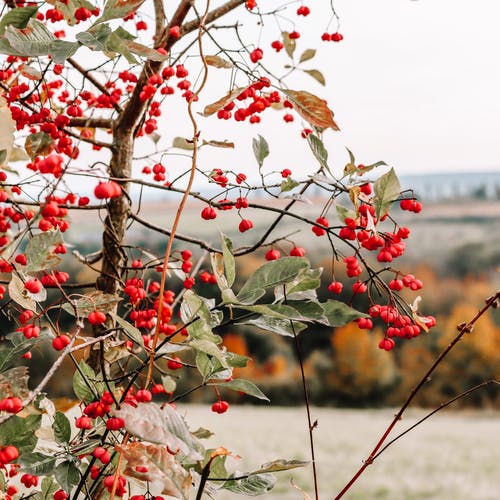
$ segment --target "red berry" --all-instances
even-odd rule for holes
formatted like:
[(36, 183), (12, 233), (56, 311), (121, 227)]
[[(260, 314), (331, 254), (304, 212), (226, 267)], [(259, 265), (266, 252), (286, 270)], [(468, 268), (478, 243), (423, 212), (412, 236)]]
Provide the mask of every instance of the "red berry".
[(247, 219), (244, 219), (240, 222), (239, 227), (239, 231), (243, 233), (253, 228), (253, 223), (252, 221)]
[(289, 169), (283, 169), (281, 173), (281, 176), (284, 178), (286, 178), (290, 176), (291, 174), (292, 176), (292, 171)]
[(209, 220), (214, 219), (217, 217), (217, 213), (215, 209), (213, 207), (209, 206), (203, 209), (201, 213), (201, 217), (206, 220)]
[(184, 288), (189, 289), (190, 289), (194, 286), (195, 282), (195, 280), (193, 277), (189, 277), (185, 279), (183, 283)]
[(102, 182), (97, 185), (94, 190), (94, 194), (96, 198), (101, 199), (106, 199), (118, 197), (122, 195), (122, 190), (119, 184), (114, 181), (110, 181), (108, 182)]
[(402, 280), (396, 279), (394, 279), (390, 281), (388, 285), (391, 290), (398, 291), (402, 290), (404, 285)]
[(229, 404), (228, 402), (223, 400), (220, 400), (213, 403), (211, 408), (213, 412), (215, 412), (219, 414), (225, 413), (228, 409), (229, 408)]
[(343, 284), (340, 282), (336, 281), (332, 281), (328, 287), (328, 290), (333, 293), (335, 294), (339, 294), (341, 293), (343, 288)]
[(339, 42), (343, 40), (343, 35), (337, 32), (332, 34), (331, 35), (331, 40), (335, 42)]
[(170, 37), (178, 39), (180, 36), (180, 27), (176, 25), (171, 28), (170, 27), (169, 33)]
[(64, 334), (57, 337), (55, 337), (52, 341), (52, 345), (55, 350), (60, 351), (64, 349), (70, 342), (71, 341), (69, 336)]
[(300, 247), (293, 247), (291, 251), (290, 252), (290, 256), (302, 257), (305, 256), (306, 252), (304, 248)]
[(118, 417), (110, 417), (106, 422), (106, 429), (109, 430), (118, 430), (124, 427), (125, 423), (123, 419)]
[(187, 250), (183, 250), (181, 253), (182, 260), (185, 261), (189, 260), (192, 256), (192, 252), (191, 251), (186, 249)]
[(88, 321), (93, 325), (99, 325), (105, 322), (106, 320), (106, 314), (100, 311), (92, 311), (88, 316)]
[(177, 370), (182, 368), (183, 366), (183, 364), (180, 358), (178, 357), (172, 357), (172, 358), (168, 360), (167, 365), (169, 369), (173, 370)]
[(367, 285), (364, 283), (360, 281), (356, 281), (358, 282), (353, 283), (352, 288), (353, 293), (358, 294), (359, 294), (363, 293), (367, 291)]
[(325, 32), (324, 32), (321, 37), (322, 40), (325, 41), (331, 41), (331, 35), (329, 33)]
[(24, 287), (27, 291), (33, 294), (37, 294), (41, 291), (43, 287), (41, 282), (36, 278), (29, 280), (25, 282)]
[(277, 40), (276, 40), (271, 43), (271, 47), (277, 52), (279, 52), (283, 49), (284, 45), (281, 41)]
[(255, 48), (250, 54), (250, 59), (254, 64), (256, 63), (263, 58), (263, 53), (262, 49), (258, 48)]
[(394, 340), (391, 338), (384, 338), (379, 342), (378, 347), (381, 349), (388, 351), (392, 350), (394, 348), (395, 344)]
[(265, 255), (266, 260), (270, 261), (279, 259), (281, 256), (281, 252), (280, 254), (279, 250), (273, 249), (271, 249), (267, 251)]
[(88, 430), (92, 428), (93, 426), (91, 418), (90, 418), (86, 416), (82, 416), (75, 419), (75, 427), (82, 429)]
[(149, 390), (145, 389), (142, 389), (137, 391), (135, 395), (135, 399), (139, 402), (150, 402), (152, 399), (152, 394)]

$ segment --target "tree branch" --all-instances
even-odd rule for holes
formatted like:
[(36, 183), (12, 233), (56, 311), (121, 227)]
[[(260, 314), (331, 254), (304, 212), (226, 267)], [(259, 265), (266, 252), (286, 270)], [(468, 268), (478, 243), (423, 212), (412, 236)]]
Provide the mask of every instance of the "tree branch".
[[(207, 16), (205, 25), (210, 23), (225, 15), (236, 8), (245, 3), (245, 0), (230, 0), (216, 9), (212, 10)], [(181, 28), (181, 36), (185, 35), (198, 29), (200, 25), (200, 19), (198, 19), (185, 23)]]
[[(89, 70), (87, 70), (80, 65), (72, 58), (68, 58), (67, 60), (69, 64), (71, 64), (79, 73), (96, 87), (101, 92), (109, 97), (111, 97), (110, 93), (106, 87), (99, 82)], [(116, 111), (120, 113), (122, 110), (121, 106), (117, 103), (112, 102), (113, 106)]]
[(79, 127), (86, 128), (84, 127), (93, 128), (97, 128), (112, 129), (114, 121), (110, 118), (102, 117), (91, 118), (81, 117), (70, 118), (69, 127)]

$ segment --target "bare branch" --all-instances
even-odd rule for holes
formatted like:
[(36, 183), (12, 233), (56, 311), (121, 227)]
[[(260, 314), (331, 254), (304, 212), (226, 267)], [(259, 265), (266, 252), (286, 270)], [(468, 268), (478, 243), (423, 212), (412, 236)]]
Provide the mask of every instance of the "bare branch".
[[(208, 13), (207, 18), (205, 24), (208, 24), (212, 22), (225, 15), (236, 8), (245, 3), (245, 0), (229, 0), (229, 1), (217, 8)], [(189, 33), (194, 31), (198, 29), (200, 25), (200, 21), (201, 20), (197, 19), (186, 23), (181, 27), (181, 36)]]
[[(111, 98), (111, 95), (106, 87), (99, 82), (93, 75), (90, 71), (85, 69), (72, 58), (66, 59), (79, 73), (96, 87), (101, 92)], [(121, 112), (122, 110), (121, 106), (117, 103), (112, 102), (113, 106), (117, 112)]]

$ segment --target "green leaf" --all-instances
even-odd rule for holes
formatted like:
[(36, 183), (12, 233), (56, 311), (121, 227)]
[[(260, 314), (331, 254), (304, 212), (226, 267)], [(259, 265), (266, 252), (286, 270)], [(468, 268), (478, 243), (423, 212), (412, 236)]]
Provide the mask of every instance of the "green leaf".
[(282, 181), (280, 188), (281, 192), (287, 192), (292, 190), (298, 186), (299, 186), (299, 182), (296, 181), (290, 177), (287, 177), (286, 179)]
[[(201, 427), (192, 433), (192, 434), (199, 439), (207, 439), (214, 435), (214, 433), (209, 430), (208, 430)], [(208, 453), (212, 450), (207, 450)]]
[(260, 317), (248, 320), (243, 323), (237, 323), (240, 324), (251, 325), (263, 330), (278, 334), (283, 336), (294, 337), (294, 332), (296, 336), (302, 331), (308, 327), (304, 324), (296, 321), (291, 321), (288, 319), (283, 319), (265, 316), (260, 316)]
[(287, 302), (288, 306), (293, 308), (300, 316), (302, 321), (316, 322), (323, 324), (328, 325), (328, 319), (325, 315), (325, 311), (321, 304), (315, 301), (298, 300), (292, 301), (291, 300)]
[(118, 417), (123, 418), (127, 432), (144, 440), (154, 443), (166, 445), (173, 450), (178, 450), (181, 455), (188, 456), (195, 460), (199, 460), (203, 458), (204, 452), (204, 448), (197, 438), (191, 433), (183, 417), (174, 409), (168, 404), (161, 408), (155, 403), (138, 403), (137, 407), (133, 407), (129, 405), (123, 405), (119, 410), (115, 410), (113, 414)]
[[(263, 474), (257, 474), (238, 480), (229, 480), (224, 483), (223, 488), (235, 493), (251, 496), (257, 496), (271, 491), (276, 482), (275, 476), (269, 473), (265, 473)], [(242, 474), (237, 473), (236, 476), (240, 476)]]
[(265, 138), (258, 134), (258, 137), (253, 139), (252, 144), (254, 154), (257, 161), (260, 167), (262, 167), (264, 160), (269, 154), (269, 146)]
[(322, 72), (316, 69), (308, 69), (306, 70), (301, 70), (305, 73), (309, 75), (313, 78), (319, 83), (324, 86), (326, 85), (326, 80)]
[(367, 317), (369, 316), (354, 309), (342, 302), (334, 300), (329, 300), (326, 302), (321, 304), (325, 312), (326, 318), (327, 316), (329, 326), (336, 327), (344, 326), (356, 319)]
[(346, 218), (349, 218), (356, 219), (356, 213), (352, 210), (337, 204), (336, 204), (335, 208), (340, 222), (344, 223)]
[(314, 49), (306, 49), (301, 55), (299, 61), (299, 63), (301, 63), (311, 59), (316, 55), (316, 50)]
[(286, 52), (288, 56), (292, 59), (296, 48), (296, 41), (295, 39), (291, 39), (289, 35), (289, 32), (283, 31), (282, 34), (284, 46)]
[(126, 59), (128, 63), (132, 64), (136, 64), (138, 62), (132, 53), (132, 51), (128, 48), (126, 44), (126, 40), (120, 37), (115, 31), (109, 35), (106, 41), (106, 51), (123, 55)]
[(71, 437), (71, 426), (69, 421), (67, 417), (61, 412), (57, 411), (55, 415), (54, 420), (52, 427), (56, 441), (60, 444), (69, 444)]
[(54, 141), (50, 135), (44, 132), (38, 132), (28, 135), (25, 141), (25, 149), (29, 156), (32, 160), (36, 157), (40, 155), (44, 156), (50, 153), (54, 146)]
[(49, 54), (53, 60), (57, 64), (63, 64), (68, 58), (72, 57), (79, 48), (79, 44), (75, 42), (68, 42), (63, 40), (57, 39), (51, 44)]
[(230, 287), (233, 285), (235, 278), (235, 261), (233, 253), (233, 246), (232, 242), (230, 238), (223, 234), (222, 237), (223, 263), (224, 261), (224, 271), (227, 281), (228, 286)]
[(76, 52), (78, 48), (78, 44), (57, 39), (45, 26), (44, 24), (35, 19), (30, 19), (26, 27), (22, 29), (18, 29), (11, 25), (6, 27), (4, 35), (9, 45), (17, 52), (26, 56), (34, 57), (51, 55), (55, 63), (61, 63)]
[(247, 380), (241, 379), (236, 379), (225, 382), (211, 382), (207, 385), (217, 386), (223, 388), (230, 389), (235, 391), (242, 392), (246, 394), (262, 400), (269, 401), (269, 399), (256, 385), (251, 382)]
[[(28, 397), (29, 393), (28, 383), (29, 379), (28, 367), (24, 366), (17, 366), (0, 373), (0, 399), (13, 396), (14, 395), (22, 399)], [(14, 361), (18, 361), (18, 358)]]
[[(114, 295), (104, 293), (100, 291), (93, 291), (83, 296), (74, 302), (79, 317), (85, 317), (95, 310), (98, 310), (105, 313), (112, 312), (116, 306), (122, 299)], [(62, 307), (65, 311), (74, 316), (75, 314), (73, 304), (65, 303)]]
[(73, 379), (73, 391), (79, 400), (81, 400), (87, 403), (93, 401), (96, 395), (93, 389), (96, 379), (96, 375), (90, 366), (82, 360), (79, 364), (77, 369), (74, 374)]
[(52, 473), (56, 462), (56, 458), (54, 456), (46, 455), (38, 452), (34, 452), (29, 454), (25, 454), (20, 458), (20, 462), (22, 466), (23, 472), (30, 474), (37, 475), (47, 475)]
[(227, 353), (226, 351), (226, 360), (229, 366), (235, 368), (239, 368), (246, 367), (248, 363), (248, 362), (251, 358), (250, 357), (234, 353), (228, 351)]
[(111, 315), (118, 324), (122, 329), (124, 334), (131, 340), (140, 346), (144, 348), (144, 340), (141, 333), (139, 329), (138, 329), (133, 325), (116, 314), (112, 313)]
[(299, 257), (286, 257), (266, 263), (254, 272), (243, 286), (237, 296), (238, 300), (243, 304), (253, 304), (257, 300), (264, 295), (266, 290), (291, 281), (297, 277), (301, 272), (309, 267), (309, 263), (307, 259)]
[(77, 466), (71, 461), (67, 460), (59, 464), (55, 469), (54, 474), (57, 481), (63, 490), (70, 493), (74, 486), (78, 484), (80, 480), (80, 472)]
[(142, 4), (145, 0), (107, 0), (103, 10), (102, 16), (93, 24), (96, 25), (109, 20), (114, 19), (122, 19), (133, 12), (135, 12)]
[(196, 354), (196, 358), (195, 360), (197, 368), (204, 380), (208, 379), (210, 375), (214, 372), (214, 366), (211, 360), (211, 356), (210, 358), (205, 352), (199, 351)]
[(254, 472), (258, 474), (262, 473), (283, 471), (306, 466), (310, 464), (310, 461), (294, 460), (278, 459), (264, 464), (263, 464), (259, 470)]
[(376, 216), (379, 220), (383, 216), (388, 213), (393, 202), (397, 200), (400, 195), (401, 189), (399, 180), (393, 168), (392, 168), (387, 172), (374, 182), (374, 191), (375, 195), (373, 201)]
[(52, 269), (58, 265), (62, 259), (56, 254), (54, 252), (55, 247), (63, 243), (63, 239), (59, 229), (44, 232), (34, 235), (28, 242), (25, 253), (27, 261), (26, 270), (29, 273)]
[[(16, 332), (8, 336), (8, 339), (0, 343), (0, 373), (4, 373), (4, 376), (6, 376), (4, 372), (18, 363), (20, 358), (27, 352), (31, 350), (36, 344), (35, 339), (28, 339), (20, 332)], [(46, 336), (42, 333), (37, 340), (43, 339)]]
[(313, 154), (321, 166), (325, 168), (329, 172), (331, 173), (328, 164), (328, 152), (325, 147), (322, 141), (314, 134), (310, 134), (307, 136), (307, 140)]
[(177, 385), (177, 381), (173, 377), (166, 375), (161, 376), (161, 381), (166, 393), (173, 393), (175, 390)]
[(199, 296), (191, 290), (187, 290), (183, 297), (181, 308), (181, 319), (186, 323), (188, 323), (198, 316), (199, 318), (187, 326), (188, 333), (192, 339), (204, 340), (212, 343), (219, 344), (221, 340), (220, 336), (213, 334), (212, 327), (220, 323), (220, 317), (212, 314), (206, 302)]
[(285, 297), (289, 300), (316, 300), (317, 296), (316, 290), (318, 289), (321, 283), (320, 279), (323, 269), (319, 268), (316, 269), (307, 269), (293, 280), (285, 284), (284, 287), (275, 287), (275, 296), (276, 300), (283, 300)]
[(29, 454), (35, 449), (38, 439), (34, 432), (39, 429), (41, 422), (41, 415), (30, 415), (24, 419), (14, 414), (14, 416), (12, 416), (0, 426), (0, 444), (4, 446), (9, 445), (13, 445), (18, 448), (20, 455)]
[(106, 39), (110, 36), (111, 32), (111, 28), (106, 24), (102, 24), (98, 26), (93, 28), (92, 28), (87, 31), (81, 32), (77, 34), (75, 38), (81, 43), (90, 49), (94, 51), (106, 51)]
[(29, 21), (37, 12), (39, 7), (35, 5), (36, 6), (20, 7), (22, 8), (17, 7), (13, 9), (3, 16), (0, 21), (0, 35), (3, 35), (7, 26), (10, 25), (21, 29), (26, 27)]
[(223, 367), (228, 368), (228, 365), (225, 359), (224, 352), (218, 348), (216, 343), (206, 339), (194, 339), (189, 342), (189, 344), (194, 350), (199, 351), (214, 357), (220, 362)]

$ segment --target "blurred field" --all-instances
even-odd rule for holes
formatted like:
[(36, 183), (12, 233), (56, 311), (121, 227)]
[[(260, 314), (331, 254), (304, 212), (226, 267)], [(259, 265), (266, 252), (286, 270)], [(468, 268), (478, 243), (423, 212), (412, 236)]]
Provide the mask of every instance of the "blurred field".
[[(500, 434), (500, 413), (466, 411), (462, 412), (445, 412), (436, 415), (396, 443), (371, 465), (359, 481), (344, 498), (352, 500), (366, 500), (375, 499), (398, 500), (434, 499), (445, 500), (498, 500), (500, 496), (500, 450), (498, 438)], [(258, 468), (261, 464), (278, 458), (308, 459), (309, 453), (305, 408), (272, 408), (241, 406), (232, 406), (226, 414), (214, 415), (207, 406), (179, 405), (179, 410), (186, 412), (187, 419), (193, 430), (202, 425), (216, 433), (209, 441), (212, 446), (224, 446), (243, 458), (235, 462), (235, 468), (242, 471)], [(331, 499), (351, 477), (392, 418), (395, 410), (345, 410), (314, 408), (313, 413), (319, 424), (315, 434), (321, 500)], [(278, 482), (273, 492), (258, 498), (285, 500), (302, 500), (303, 496), (289, 484), (291, 479), (313, 496), (311, 468), (307, 468), (278, 473)], [(425, 414), (423, 410), (411, 410), (396, 429), (403, 430)], [(219, 494), (221, 500), (235, 499), (237, 494)]]

